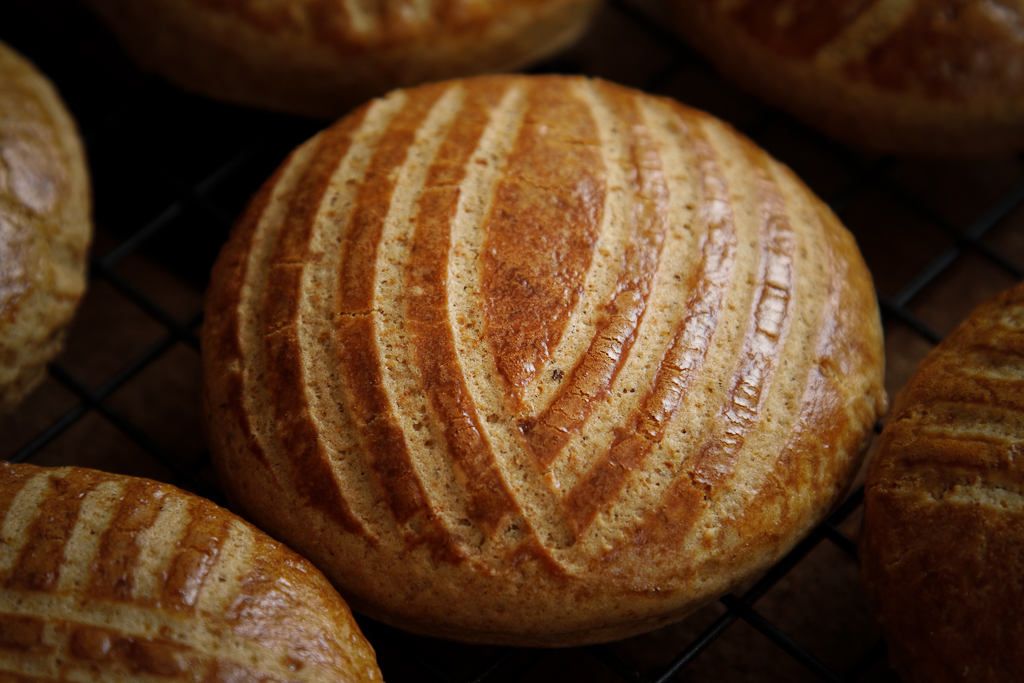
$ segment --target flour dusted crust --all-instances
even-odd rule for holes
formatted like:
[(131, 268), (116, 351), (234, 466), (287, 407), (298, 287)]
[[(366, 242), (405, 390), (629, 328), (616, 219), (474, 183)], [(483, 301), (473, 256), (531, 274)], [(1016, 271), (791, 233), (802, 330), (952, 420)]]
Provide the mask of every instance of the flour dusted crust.
[(74, 123), (51, 84), (25, 59), (0, 42), (0, 413), (6, 412), (43, 379), (46, 363), (61, 350), (65, 329), (85, 288), (86, 254), (91, 235), (89, 184), (82, 147)]
[(463, 76), (514, 70), (553, 54), (579, 38), (599, 0), (85, 0), (117, 34), (127, 51), (143, 66), (161, 74), (185, 88), (221, 100), (311, 116), (335, 118), (370, 98), (399, 87)]
[(1020, 617), (1024, 604), (1024, 467), (1021, 456), (1024, 445), (1024, 283), (982, 305), (927, 357), (906, 387), (899, 394), (869, 472), (861, 553), (865, 584), (889, 645), (891, 661), (905, 682), (940, 683), (951, 681), (997, 682), (1024, 680), (1024, 626)]
[(926, 155), (974, 156), (1008, 154), (1024, 149), (1024, 4), (1017, 0), (673, 0), (681, 33), (724, 72), (748, 90), (837, 138), (878, 151)]
[(362, 636), (346, 604), (319, 571), (302, 558), (236, 516), (204, 499), (153, 481), (76, 468), (51, 469), (1, 463), (0, 476), (0, 676), (6, 680), (82, 681), (265, 681), (361, 683), (381, 680), (372, 649)]
[(357, 610), (413, 631), (468, 641), (556, 646), (617, 639), (676, 620), (777, 560), (840, 499), (884, 403), (880, 325), (872, 283), (851, 236), (794, 175), (723, 123), (671, 101), (582, 77), (521, 77), (467, 79), (400, 91), (372, 102), (296, 149), (253, 200), (218, 259), (211, 278), (202, 340), (207, 430), (220, 481), (243, 513), (321, 566)]

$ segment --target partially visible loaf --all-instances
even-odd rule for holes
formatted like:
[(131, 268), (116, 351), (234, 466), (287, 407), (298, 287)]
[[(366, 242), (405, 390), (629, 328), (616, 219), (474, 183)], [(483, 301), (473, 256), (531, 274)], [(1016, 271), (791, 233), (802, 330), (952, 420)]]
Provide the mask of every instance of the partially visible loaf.
[(141, 65), (166, 77), (185, 89), (221, 100), (309, 116), (335, 118), (368, 99), (398, 87), (462, 76), (515, 70), (555, 53), (580, 37), (600, 0), (86, 0), (117, 36), (129, 54)]
[(66, 328), (85, 289), (87, 248), (92, 237), (89, 180), (82, 146), (74, 122), (50, 82), (25, 59), (0, 42), (0, 413), (6, 412), (42, 380), (46, 363), (61, 350)]
[(78, 468), (49, 469), (4, 463), (0, 465), (0, 675), (1, 679), (60, 681), (267, 681), (350, 683), (382, 680), (373, 654), (341, 597), (311, 564), (238, 517), (206, 500), (161, 483)]
[(941, 683), (959, 681), (998, 683), (1024, 680), (1024, 456), (1024, 282), (983, 305), (930, 354), (897, 398), (868, 475), (861, 554), (865, 585), (887, 641), (892, 664), (907, 683)]
[(989, 0), (672, 0), (680, 32), (724, 73), (751, 92), (838, 139), (876, 151), (931, 156), (977, 156), (1010, 154), (1024, 149), (1024, 7), (1018, 2)]
[(237, 509), (317, 563), (357, 610), (409, 630), (458, 640), (551, 647), (618, 639), (674, 621), (778, 560), (841, 499), (885, 403), (880, 319), (871, 280), (851, 235), (791, 172), (722, 122), (667, 99), (582, 77), (494, 76), (402, 89), (368, 104), (296, 149), (252, 201), (217, 260), (208, 290), (202, 340), (207, 434), (221, 481)]

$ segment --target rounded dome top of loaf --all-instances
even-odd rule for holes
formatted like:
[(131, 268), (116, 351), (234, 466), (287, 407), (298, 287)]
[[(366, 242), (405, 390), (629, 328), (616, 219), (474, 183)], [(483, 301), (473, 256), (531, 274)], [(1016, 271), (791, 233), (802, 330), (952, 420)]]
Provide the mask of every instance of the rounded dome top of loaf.
[(454, 81), (394, 92), (363, 107), (295, 150), (253, 200), (217, 261), (208, 295), (203, 341), (208, 429), (221, 482), (245, 513), (314, 560), (360, 611), (411, 630), (464, 640), (551, 646), (619, 638), (677, 619), (778, 559), (840, 499), (883, 405), (881, 329), (871, 281), (851, 236), (791, 172), (720, 121), (669, 100), (586, 78), (507, 76)]

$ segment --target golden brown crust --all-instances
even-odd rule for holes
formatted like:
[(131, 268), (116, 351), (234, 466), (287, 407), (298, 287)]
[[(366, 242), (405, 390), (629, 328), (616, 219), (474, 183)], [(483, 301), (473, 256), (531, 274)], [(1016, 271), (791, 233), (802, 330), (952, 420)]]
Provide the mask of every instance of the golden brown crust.
[(11, 408), (42, 379), (46, 363), (61, 349), (65, 329), (85, 288), (86, 254), (91, 235), (88, 179), (83, 150), (74, 124), (52, 86), (30, 63), (0, 43), (0, 173), (0, 414)]
[(1024, 283), (983, 304), (927, 358), (897, 398), (867, 482), (865, 519), (861, 550), (865, 584), (889, 645), (893, 664), (905, 681), (939, 683), (946, 681), (1016, 681), (1024, 675), (1023, 627), (1019, 618), (1024, 592), (1021, 568), (1024, 563), (1024, 470), (1018, 459), (1024, 439)]
[(576, 40), (599, 3), (593, 0), (225, 0), (87, 0), (137, 61), (187, 89), (222, 100), (310, 116), (335, 118), (354, 106), (394, 88), (461, 76), (513, 70), (544, 58)]
[(407, 629), (461, 640), (553, 646), (617, 639), (679, 618), (780, 557), (839, 499), (884, 403), (880, 325), (870, 278), (850, 235), (790, 172), (719, 121), (674, 103), (599, 81), (557, 77), (486, 77), (398, 91), (369, 104), (297, 149), (262, 190), (239, 222), (213, 270), (203, 334), (205, 405), (212, 452), (225, 489), (248, 516), (313, 559), (359, 610)]
[(362, 636), (346, 604), (319, 571), (302, 558), (231, 513), (193, 495), (157, 482), (75, 468), (48, 469), (3, 463), (0, 472), (0, 674), (31, 675), (53, 681), (80, 680), (83, 675), (114, 681), (136, 680), (139, 675), (161, 676), (161, 680), (380, 681), (373, 650)]
[(713, 60), (720, 69), (750, 91), (837, 138), (878, 151), (928, 155), (974, 156), (1007, 154), (1024, 149), (1024, 6), (1012, 0), (844, 0), (833, 2), (814, 0), (676, 0), (677, 24), (685, 37)]

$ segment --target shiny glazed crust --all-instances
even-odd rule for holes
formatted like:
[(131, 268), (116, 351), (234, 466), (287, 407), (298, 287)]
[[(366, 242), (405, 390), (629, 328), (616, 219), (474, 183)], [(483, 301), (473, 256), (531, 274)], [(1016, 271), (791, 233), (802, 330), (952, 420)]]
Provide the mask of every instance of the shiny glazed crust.
[(360, 682), (381, 680), (372, 648), (363, 638), (346, 604), (319, 571), (302, 558), (231, 513), (203, 499), (157, 482), (77, 468), (50, 469), (1, 463), (0, 476), (0, 679), (43, 681), (228, 681)]
[(74, 124), (51, 84), (27, 61), (0, 42), (0, 414), (8, 410), (43, 379), (46, 363), (61, 350), (65, 329), (85, 288), (86, 255), (91, 235), (89, 185), (83, 150)]
[(599, 0), (85, 0), (117, 34), (127, 51), (144, 67), (160, 73), (182, 87), (221, 100), (310, 116), (335, 118), (369, 99), (395, 88), (450, 78), (517, 69), (562, 49), (581, 35)]
[(370, 103), (297, 149), (255, 197), (217, 261), (208, 293), (203, 353), (210, 444), (222, 483), (247, 516), (316, 562), (358, 610), (413, 631), (469, 641), (555, 646), (616, 639), (676, 620), (779, 558), (839, 500), (883, 405), (881, 332), (872, 283), (851, 236), (790, 172), (721, 122), (672, 102), (599, 81), (561, 77), (485, 77), (398, 91)]
[(889, 645), (891, 661), (905, 682), (938, 683), (949, 681), (999, 682), (1024, 680), (1024, 624), (1020, 618), (1024, 595), (1024, 464), (1020, 459), (1024, 438), (1024, 283), (986, 303), (930, 354), (898, 397), (869, 472), (861, 553), (865, 584)]
[(1007, 154), (1024, 149), (1024, 5), (1018, 0), (674, 0), (678, 26), (684, 36), (730, 77), (755, 94), (838, 139), (878, 151), (923, 155), (977, 156)]

